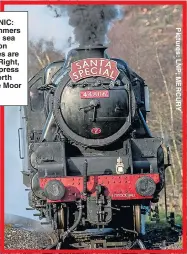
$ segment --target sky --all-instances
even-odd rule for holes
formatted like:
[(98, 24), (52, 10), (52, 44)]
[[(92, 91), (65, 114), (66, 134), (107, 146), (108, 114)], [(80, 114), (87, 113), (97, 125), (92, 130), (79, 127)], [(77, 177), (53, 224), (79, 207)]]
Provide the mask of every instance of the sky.
[[(19, 107), (11, 106), (6, 106), (5, 109), (5, 213), (9, 213), (26, 217), (32, 218), (32, 212), (25, 209), (28, 205), (28, 192), (25, 191), (25, 187), (22, 182), (22, 175), (21, 171), (23, 170), (22, 166), (22, 162), (19, 157), (18, 130), (20, 126), (20, 122)], [(52, 13), (50, 11), (46, 6), (11, 6), (6, 5), (5, 11), (28, 11), (29, 29), (29, 39), (36, 40), (40, 39), (42, 37), (46, 39), (54, 39), (56, 48), (63, 50), (65, 49), (67, 44), (67, 40), (72, 34), (72, 28), (68, 25), (68, 21), (67, 17), (58, 18), (54, 18)]]
[(29, 27), (29, 39), (33, 40), (37, 40), (41, 38), (48, 39), (54, 38), (55, 42), (55, 46), (59, 49), (63, 50), (67, 45), (67, 39), (71, 36), (73, 36), (73, 32), (72, 34), (73, 29), (68, 25), (68, 20), (67, 16), (65, 17), (55, 18), (53, 12), (46, 6), (39, 5), (35, 6), (23, 5), (16, 6), (12, 5), (7, 5), (5, 9), (5, 11), (28, 11)]

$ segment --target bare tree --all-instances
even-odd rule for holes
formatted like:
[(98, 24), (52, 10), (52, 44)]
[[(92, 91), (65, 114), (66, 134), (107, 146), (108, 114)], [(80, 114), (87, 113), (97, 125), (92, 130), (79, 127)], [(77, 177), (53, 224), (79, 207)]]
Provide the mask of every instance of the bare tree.
[(59, 50), (56, 49), (53, 41), (52, 40), (48, 41), (43, 39), (40, 39), (40, 40), (36, 42), (30, 41), (29, 44), (29, 77), (31, 77), (36, 74), (39, 70), (43, 68), (48, 64), (51, 62), (63, 59), (64, 57), (64, 53)]
[[(139, 74), (144, 78), (150, 89), (151, 112), (148, 117), (148, 124), (154, 135), (163, 137), (166, 144), (171, 146), (171, 154), (172, 166), (166, 172), (166, 178), (173, 197), (177, 195), (181, 197), (182, 171), (182, 131), (181, 116), (180, 112), (176, 110), (175, 103), (176, 86), (175, 81), (175, 27), (181, 27), (181, 14), (182, 16), (181, 6), (175, 5), (158, 5), (156, 6), (124, 6), (125, 12), (125, 17), (121, 22), (117, 22), (110, 32), (109, 36), (110, 40), (109, 54), (112, 56), (122, 58)], [(181, 209), (181, 200), (177, 199), (176, 201)]]

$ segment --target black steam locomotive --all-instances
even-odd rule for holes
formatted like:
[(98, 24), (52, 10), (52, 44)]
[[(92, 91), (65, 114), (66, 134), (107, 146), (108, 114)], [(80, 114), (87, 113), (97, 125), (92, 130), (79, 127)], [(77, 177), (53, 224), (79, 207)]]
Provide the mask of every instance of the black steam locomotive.
[(23, 184), (30, 188), (29, 197), (29, 204), (34, 210), (38, 210), (40, 219), (46, 218), (46, 223), (51, 223), (54, 229), (59, 232), (59, 238), (64, 241), (73, 234), (84, 232), (88, 229), (99, 228), (112, 228), (118, 232), (130, 232), (135, 235), (141, 233), (141, 220), (142, 206), (149, 206), (150, 202), (157, 202), (159, 193), (164, 185), (164, 171), (169, 164), (164, 163), (164, 152), (161, 138), (153, 138), (146, 123), (146, 115), (149, 110), (149, 95), (148, 88), (143, 79), (130, 69), (123, 60), (111, 58), (106, 54), (106, 47), (102, 46), (84, 48), (77, 48), (70, 51), (65, 61), (54, 62), (43, 69), (29, 81), (29, 105), (21, 108), (21, 116), (23, 127), (19, 129), (19, 136), (23, 138), (24, 142), (20, 143), (20, 157), (24, 159)]

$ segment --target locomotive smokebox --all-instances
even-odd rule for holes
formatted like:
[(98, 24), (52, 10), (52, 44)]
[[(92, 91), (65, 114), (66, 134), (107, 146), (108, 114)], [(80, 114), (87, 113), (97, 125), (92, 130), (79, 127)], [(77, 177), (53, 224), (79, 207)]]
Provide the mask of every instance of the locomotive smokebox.
[(66, 66), (68, 66), (73, 62), (84, 59), (89, 58), (104, 58), (104, 53), (107, 48), (106, 46), (101, 45), (97, 45), (93, 46), (93, 45), (91, 46), (79, 47), (71, 50), (68, 54), (67, 57), (66, 62)]
[[(67, 58), (67, 69), (70, 71), (66, 73), (67, 78), (67, 82), (59, 85), (55, 92), (54, 110), (55, 118), (59, 125), (65, 136), (84, 146), (97, 148), (100, 147), (107, 146), (115, 142), (128, 131), (131, 125), (131, 118), (133, 118), (135, 113), (135, 99), (134, 95), (130, 90), (129, 84), (123, 83), (121, 79), (117, 76), (121, 73), (118, 69), (117, 62), (111, 59), (106, 59), (105, 51), (108, 47), (101, 45), (93, 45), (93, 46), (76, 48), (70, 51)], [(132, 111), (129, 105), (134, 105)]]

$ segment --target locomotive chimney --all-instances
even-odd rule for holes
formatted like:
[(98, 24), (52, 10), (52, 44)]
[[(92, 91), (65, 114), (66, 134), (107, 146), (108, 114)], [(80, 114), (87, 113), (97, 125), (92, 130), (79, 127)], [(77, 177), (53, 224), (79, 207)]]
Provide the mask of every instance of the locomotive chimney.
[(97, 45), (95, 46), (79, 47), (71, 50), (68, 54), (67, 57), (65, 65), (67, 67), (73, 62), (83, 59), (88, 58), (104, 58), (104, 53), (107, 48), (106, 46), (101, 45)]

